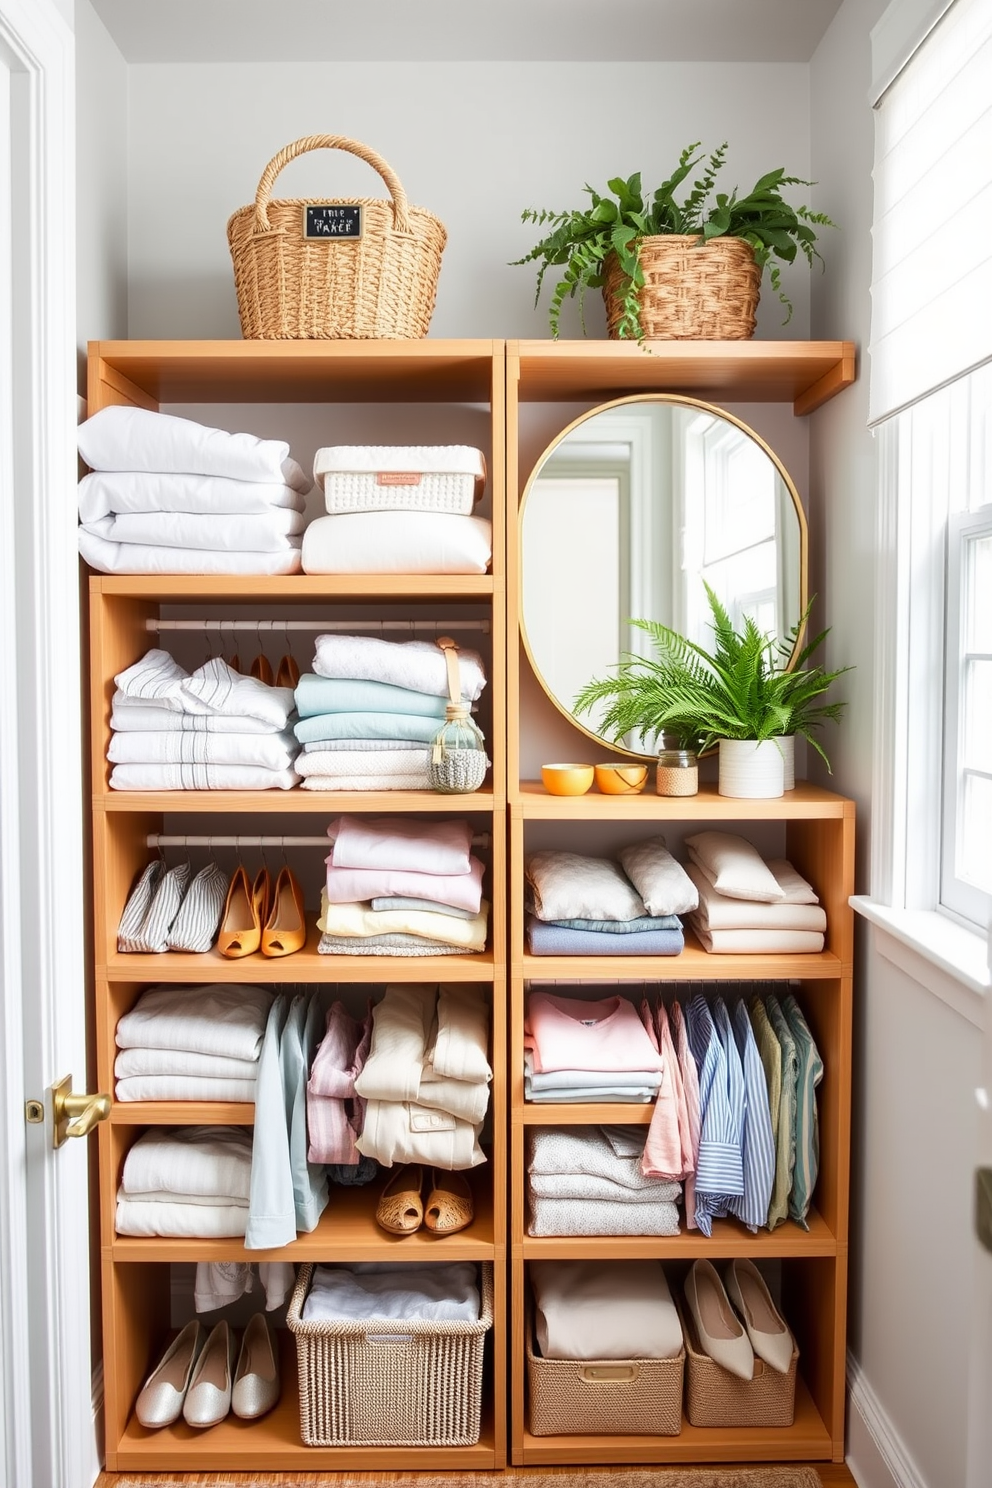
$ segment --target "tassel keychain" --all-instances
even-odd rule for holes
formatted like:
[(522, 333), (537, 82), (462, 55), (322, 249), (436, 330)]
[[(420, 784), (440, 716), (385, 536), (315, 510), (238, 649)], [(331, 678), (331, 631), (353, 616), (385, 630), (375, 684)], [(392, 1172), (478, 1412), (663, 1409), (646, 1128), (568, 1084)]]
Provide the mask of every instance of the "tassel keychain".
[(436, 642), (445, 656), (449, 699), (446, 708), (446, 720), (433, 740), (428, 769), (431, 788), (440, 793), (469, 793), (479, 789), (483, 783), (490, 762), (486, 754), (484, 737), (472, 718), (470, 704), (462, 700), (457, 645), (450, 637), (439, 637)]

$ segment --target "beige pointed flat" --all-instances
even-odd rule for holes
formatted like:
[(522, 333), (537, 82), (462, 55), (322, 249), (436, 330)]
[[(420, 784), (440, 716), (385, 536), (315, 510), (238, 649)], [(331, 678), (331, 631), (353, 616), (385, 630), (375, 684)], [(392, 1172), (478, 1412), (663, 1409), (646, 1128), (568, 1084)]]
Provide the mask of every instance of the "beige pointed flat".
[(460, 1172), (432, 1169), (430, 1193), (424, 1211), (424, 1223), (426, 1228), (438, 1237), (455, 1233), (469, 1226), (474, 1218), (474, 1205), (471, 1191), (467, 1181)]
[(421, 1196), (424, 1176), (423, 1167), (419, 1164), (408, 1164), (400, 1167), (390, 1178), (380, 1194), (376, 1210), (376, 1222), (384, 1229), (392, 1233), (404, 1235), (412, 1233), (419, 1229), (423, 1219), (423, 1207)]

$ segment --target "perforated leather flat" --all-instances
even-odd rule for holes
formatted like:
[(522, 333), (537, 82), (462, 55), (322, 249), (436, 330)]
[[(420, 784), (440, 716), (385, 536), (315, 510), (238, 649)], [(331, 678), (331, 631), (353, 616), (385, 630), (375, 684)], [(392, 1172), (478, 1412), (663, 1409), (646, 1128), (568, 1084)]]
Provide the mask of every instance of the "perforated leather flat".
[(438, 1237), (458, 1232), (471, 1224), (474, 1217), (474, 1205), (471, 1191), (466, 1179), (458, 1172), (432, 1169), (431, 1186), (424, 1212), (424, 1223), (426, 1228)]

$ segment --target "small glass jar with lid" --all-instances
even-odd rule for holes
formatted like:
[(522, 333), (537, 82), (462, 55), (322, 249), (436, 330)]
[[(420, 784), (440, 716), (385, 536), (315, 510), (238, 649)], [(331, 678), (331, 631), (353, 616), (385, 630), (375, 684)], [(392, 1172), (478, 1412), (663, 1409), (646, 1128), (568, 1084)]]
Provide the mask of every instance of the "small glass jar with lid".
[(690, 796), (698, 793), (698, 759), (695, 752), (678, 747), (666, 747), (659, 751), (656, 772), (656, 791), (658, 795), (674, 797)]

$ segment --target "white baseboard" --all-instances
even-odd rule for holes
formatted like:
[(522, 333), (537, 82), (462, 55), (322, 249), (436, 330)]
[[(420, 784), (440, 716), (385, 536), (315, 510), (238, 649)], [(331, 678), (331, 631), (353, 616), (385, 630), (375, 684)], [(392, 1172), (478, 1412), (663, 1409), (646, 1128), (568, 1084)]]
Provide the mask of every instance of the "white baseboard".
[(849, 1352), (847, 1356), (847, 1375), (848, 1397), (851, 1408), (849, 1427), (848, 1463), (861, 1488), (929, 1488), (855, 1357)]

